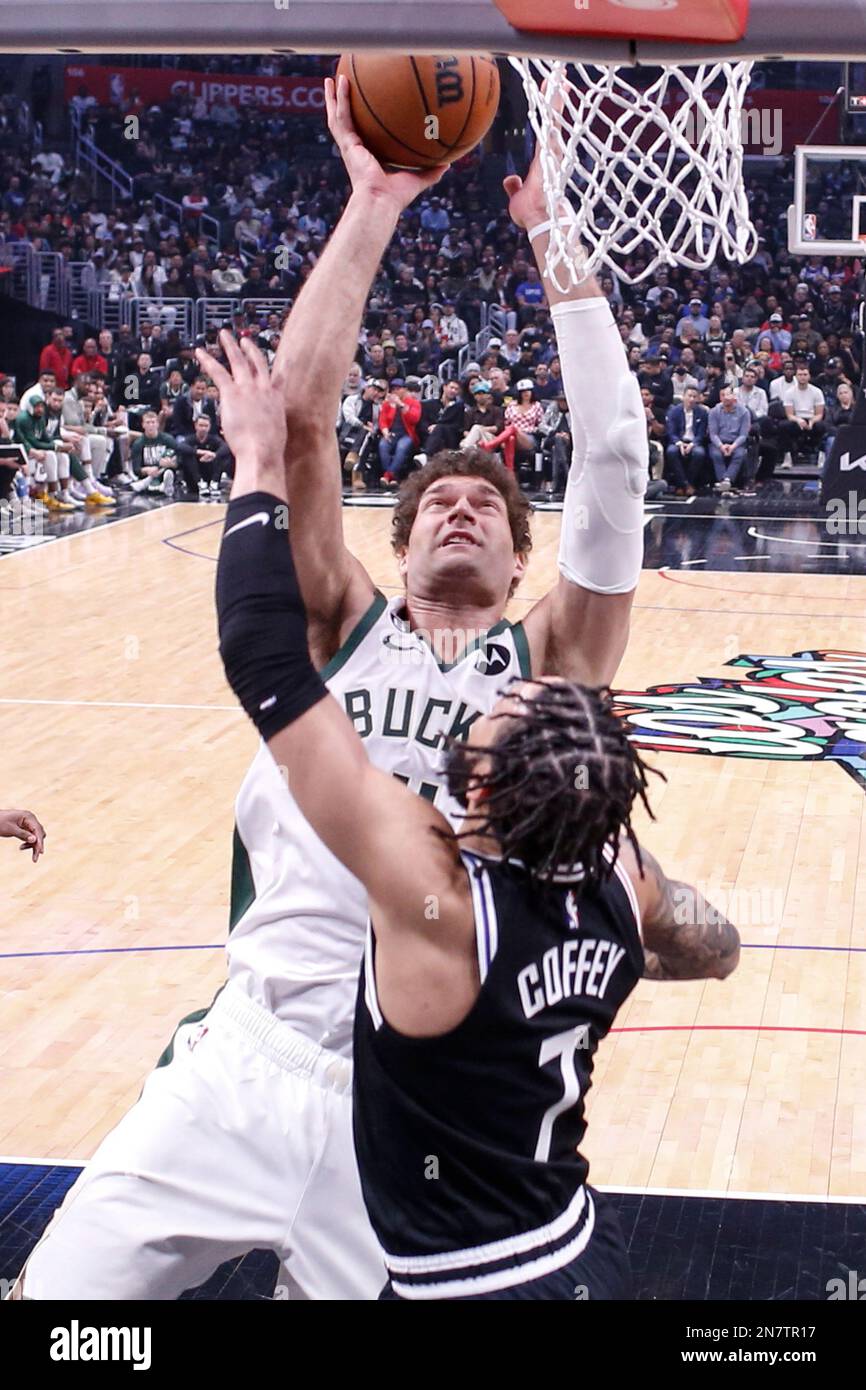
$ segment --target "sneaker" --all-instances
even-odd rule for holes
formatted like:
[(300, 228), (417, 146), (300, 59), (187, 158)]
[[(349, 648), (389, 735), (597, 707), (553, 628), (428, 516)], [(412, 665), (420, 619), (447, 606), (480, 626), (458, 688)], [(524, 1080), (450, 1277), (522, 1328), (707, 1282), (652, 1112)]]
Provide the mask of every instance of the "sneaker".
[(208, 485), (205, 481), (200, 479), (198, 485), (198, 492), (200, 497), (204, 497), (208, 496)]
[(352, 473), (351, 480), (352, 489), (356, 491), (367, 491), (366, 486), (360, 469), (356, 468)]
[(175, 477), (173, 469), (167, 468), (163, 476), (162, 483), (162, 490), (164, 494), (169, 497), (174, 496), (175, 490)]
[(84, 487), (79, 481), (71, 481), (67, 490), (72, 500), (76, 500), (84, 503), (88, 495)]
[(61, 499), (71, 508), (78, 509), (84, 507), (84, 502), (76, 496), (72, 495), (67, 488), (61, 492)]
[(52, 511), (71, 511), (75, 509), (72, 503), (65, 500), (59, 495), (54, 493), (47, 493), (45, 499), (45, 505)]
[(221, 488), (220, 483), (216, 481), (212, 481), (210, 485), (210, 498), (219, 500), (221, 496)]
[(793, 462), (791, 454), (789, 452), (778, 466), (779, 469), (787, 471), (793, 469)]
[(151, 481), (151, 477), (142, 477), (131, 483), (131, 490), (136, 493), (144, 492), (149, 486)]
[[(111, 481), (112, 486), (119, 486), (123, 488), (129, 488), (135, 483), (135, 478), (126, 472), (122, 472), (114, 477)], [(102, 479), (100, 479), (98, 484), (102, 485)]]
[(87, 495), (85, 502), (85, 506), (96, 507), (104, 507), (111, 508), (117, 505), (116, 500), (112, 497), (107, 496), (98, 490)]

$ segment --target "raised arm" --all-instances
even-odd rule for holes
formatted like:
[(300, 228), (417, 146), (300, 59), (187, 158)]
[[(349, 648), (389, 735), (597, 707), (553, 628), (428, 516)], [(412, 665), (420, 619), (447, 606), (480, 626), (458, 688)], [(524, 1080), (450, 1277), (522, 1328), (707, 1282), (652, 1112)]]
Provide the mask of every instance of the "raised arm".
[(432, 804), (370, 764), (355, 728), (314, 670), (309, 654), (305, 609), (286, 531), (287, 491), (281, 459), (286, 429), (280, 387), (273, 385), (263, 356), (249, 339), (238, 345), (226, 332), (222, 337), (231, 372), (199, 350), (221, 390), (225, 439), (236, 457), (236, 471), (218, 563), (217, 602), (221, 651), (228, 681), (282, 769), (301, 812), (328, 849), (365, 885), (385, 963), (385, 988), (390, 1004), (389, 979), (411, 983), (405, 1003), (386, 1013), (391, 1023), (409, 1032), (444, 1031), (471, 1007), (474, 974), (472, 905), (468, 879), (447, 821)]
[(627, 644), (631, 609), (643, 559), (643, 500), (648, 478), (648, 438), (640, 394), (608, 302), (593, 276), (562, 293), (545, 272), (549, 225), (538, 151), (524, 183), (516, 175), (505, 179), (512, 221), (528, 231), (553, 318), (571, 424), (573, 454), (563, 507), (558, 563), (560, 575), (553, 589), (531, 609), (524, 622), (534, 674), (556, 674), (592, 685), (608, 685), (613, 679)]
[(633, 847), (624, 841), (620, 851), (620, 861), (634, 886), (640, 908), (646, 961), (645, 978), (658, 980), (723, 979), (733, 972), (739, 962), (740, 940), (737, 928), (692, 885), (669, 879), (655, 858), (641, 846), (642, 874)]
[(311, 645), (325, 658), (369, 606), (374, 587), (360, 563), (351, 556), (343, 541), (341, 475), (334, 425), (340, 406), (342, 385), (357, 347), (360, 324), (372, 282), (404, 208), (441, 177), (442, 169), (417, 174), (405, 171), (388, 175), (363, 145), (351, 122), (348, 80), (341, 75), (337, 91), (331, 78), (324, 82), (329, 127), (341, 153), (353, 187), (345, 211), (287, 320), (274, 361), (273, 378), (283, 390), (288, 431), (285, 459), (286, 479), (292, 522), (292, 549), (311, 625)]

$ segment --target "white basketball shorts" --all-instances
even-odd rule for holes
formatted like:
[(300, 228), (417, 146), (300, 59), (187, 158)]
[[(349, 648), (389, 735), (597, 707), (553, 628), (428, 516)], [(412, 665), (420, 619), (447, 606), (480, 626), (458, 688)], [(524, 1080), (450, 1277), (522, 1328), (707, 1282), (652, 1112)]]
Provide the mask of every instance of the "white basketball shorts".
[(174, 1037), (171, 1060), (150, 1074), (139, 1100), (104, 1141), (54, 1216), (23, 1270), (23, 1297), (44, 1300), (170, 1300), (204, 1281), (223, 1262), (257, 1248), (275, 1250), (284, 1265), (292, 1298), (375, 1300), (386, 1280), (383, 1260), (364, 1208), (353, 1147), (351, 1116), (351, 1062), (315, 1045), (228, 984), (202, 1020), (181, 1025)]

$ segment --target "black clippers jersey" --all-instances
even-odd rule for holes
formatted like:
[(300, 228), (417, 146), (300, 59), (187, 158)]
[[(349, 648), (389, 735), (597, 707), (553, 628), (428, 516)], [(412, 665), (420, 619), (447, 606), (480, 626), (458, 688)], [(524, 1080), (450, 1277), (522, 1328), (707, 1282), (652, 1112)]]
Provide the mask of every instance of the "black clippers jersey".
[(384, 1249), (394, 1291), (406, 1298), (457, 1298), (523, 1283), (570, 1263), (589, 1242), (594, 1218), (591, 1195), (585, 1187), (589, 1164), (577, 1151), (585, 1132), (584, 1110), (596, 1048), (644, 970), (635, 890), (620, 867), (600, 889), (583, 891), (579, 882), (537, 884), (518, 866), (462, 853), (472, 887), (481, 990), (468, 1016), (446, 1036), (417, 1039), (400, 1035), (383, 1020), (375, 994), (375, 938), (369, 934), (355, 1025), (354, 1130), (363, 1194), (374, 1229)]

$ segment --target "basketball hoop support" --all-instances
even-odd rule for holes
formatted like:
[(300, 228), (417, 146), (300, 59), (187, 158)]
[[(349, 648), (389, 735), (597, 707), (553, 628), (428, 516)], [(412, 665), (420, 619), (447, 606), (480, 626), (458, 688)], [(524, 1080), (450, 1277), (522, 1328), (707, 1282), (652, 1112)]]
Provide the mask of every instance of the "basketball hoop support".
[(788, 208), (788, 249), (790, 254), (801, 256), (835, 255), (863, 257), (866, 251), (862, 242), (857, 239), (857, 206), (863, 199), (855, 199), (851, 235), (848, 240), (821, 240), (816, 237), (808, 239), (804, 236), (805, 217), (812, 211), (806, 207), (808, 163), (832, 162), (847, 159), (866, 161), (866, 146), (820, 146), (800, 145), (795, 148), (794, 181), (794, 201)]

